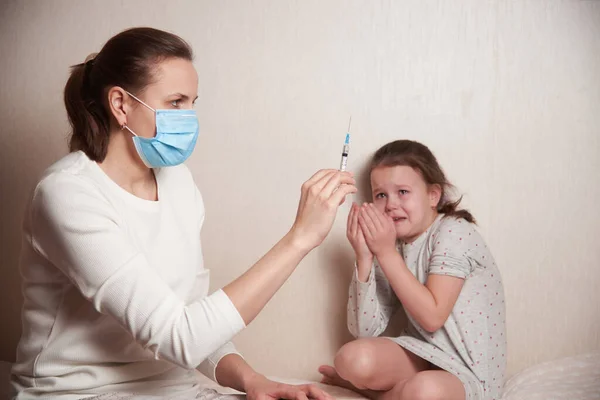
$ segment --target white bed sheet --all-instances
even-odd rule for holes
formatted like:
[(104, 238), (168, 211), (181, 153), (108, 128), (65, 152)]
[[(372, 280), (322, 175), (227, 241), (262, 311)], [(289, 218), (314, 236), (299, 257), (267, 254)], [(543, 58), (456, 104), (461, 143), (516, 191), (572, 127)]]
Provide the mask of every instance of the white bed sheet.
[(507, 400), (600, 400), (600, 353), (590, 353), (537, 364), (514, 375), (506, 382), (502, 399)]
[[(526, 369), (512, 376), (506, 383), (502, 400), (600, 400), (600, 352), (570, 357), (539, 364)], [(341, 400), (359, 400), (365, 398), (355, 393), (341, 388), (329, 386), (317, 383), (318, 386), (327, 391), (335, 398)], [(0, 400), (8, 400), (8, 386), (11, 364), (0, 360)], [(203, 380), (207, 385), (224, 394), (232, 394), (236, 392), (229, 389), (221, 388), (213, 382), (202, 376)], [(274, 377), (270, 377), (271, 379), (291, 384), (315, 383), (303, 380)]]

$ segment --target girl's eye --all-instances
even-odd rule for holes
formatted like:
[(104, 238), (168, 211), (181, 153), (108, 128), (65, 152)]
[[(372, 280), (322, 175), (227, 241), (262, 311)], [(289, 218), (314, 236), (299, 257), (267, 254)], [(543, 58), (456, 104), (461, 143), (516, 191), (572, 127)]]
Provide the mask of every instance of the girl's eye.
[(178, 108), (179, 106), (180, 99), (175, 100), (171, 101), (171, 105), (174, 107)]
[(399, 190), (399, 192), (401, 195), (405, 195), (409, 193), (407, 190), (401, 189), (403, 190)]
[(376, 194), (375, 198), (380, 199), (385, 197), (385, 194), (383, 193), (379, 193), (377, 194)]

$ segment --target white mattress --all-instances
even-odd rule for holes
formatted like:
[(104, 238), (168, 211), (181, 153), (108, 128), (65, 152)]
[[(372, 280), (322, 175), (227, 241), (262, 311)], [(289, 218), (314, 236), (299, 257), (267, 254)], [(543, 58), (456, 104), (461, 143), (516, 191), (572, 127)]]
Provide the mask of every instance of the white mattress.
[(539, 364), (524, 370), (511, 377), (505, 384), (503, 400), (600, 400), (600, 353), (592, 353)]
[[(506, 383), (502, 400), (600, 400), (600, 353), (592, 353), (557, 360), (536, 365), (520, 372), (510, 378)], [(341, 388), (323, 385), (319, 383), (317, 385), (326, 390), (335, 398), (341, 400), (356, 400), (363, 399), (360, 395)], [(10, 372), (10, 364), (0, 360), (0, 400), (8, 399), (7, 391)], [(292, 384), (311, 383), (303, 380), (271, 377), (271, 379)], [(206, 378), (208, 384), (221, 392), (230, 393), (234, 392), (220, 388)]]
[[(4, 361), (0, 361), (0, 400), (8, 400), (8, 389), (11, 364)], [(364, 399), (360, 395), (342, 388), (323, 385), (319, 383), (318, 386), (328, 391), (334, 398), (342, 400), (351, 400)], [(238, 392), (228, 388), (222, 388), (212, 381), (198, 373), (200, 380), (204, 382), (207, 387), (213, 388), (219, 392), (225, 394), (237, 394)], [(271, 377), (272, 379), (283, 382), (292, 384), (296, 384), (313, 383), (311, 382), (293, 379), (275, 378)]]

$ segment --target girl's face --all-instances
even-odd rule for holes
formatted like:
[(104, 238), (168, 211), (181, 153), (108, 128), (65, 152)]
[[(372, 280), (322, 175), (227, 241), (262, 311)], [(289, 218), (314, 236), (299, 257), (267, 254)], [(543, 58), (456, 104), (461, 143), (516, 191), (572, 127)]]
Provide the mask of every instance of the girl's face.
[(436, 208), (441, 195), (441, 188), (437, 185), (428, 185), (424, 180), (420, 172), (408, 166), (381, 166), (373, 169), (370, 175), (373, 201), (376, 208), (393, 219), (396, 230), (397, 238), (409, 243), (416, 239), (420, 235), (433, 223), (438, 214)]

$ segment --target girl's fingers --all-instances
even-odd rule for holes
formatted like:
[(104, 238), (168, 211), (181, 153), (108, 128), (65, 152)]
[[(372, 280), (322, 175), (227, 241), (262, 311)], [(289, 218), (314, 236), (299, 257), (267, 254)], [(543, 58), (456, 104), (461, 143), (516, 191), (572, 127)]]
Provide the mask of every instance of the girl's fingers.
[(365, 236), (368, 240), (372, 240), (374, 237), (377, 231), (374, 224), (369, 215), (365, 211), (362, 207), (358, 216), (359, 223), (362, 229)]
[(379, 216), (379, 211), (371, 204), (367, 204), (364, 208), (365, 213), (370, 217), (376, 230), (381, 232), (384, 228), (384, 226)]

